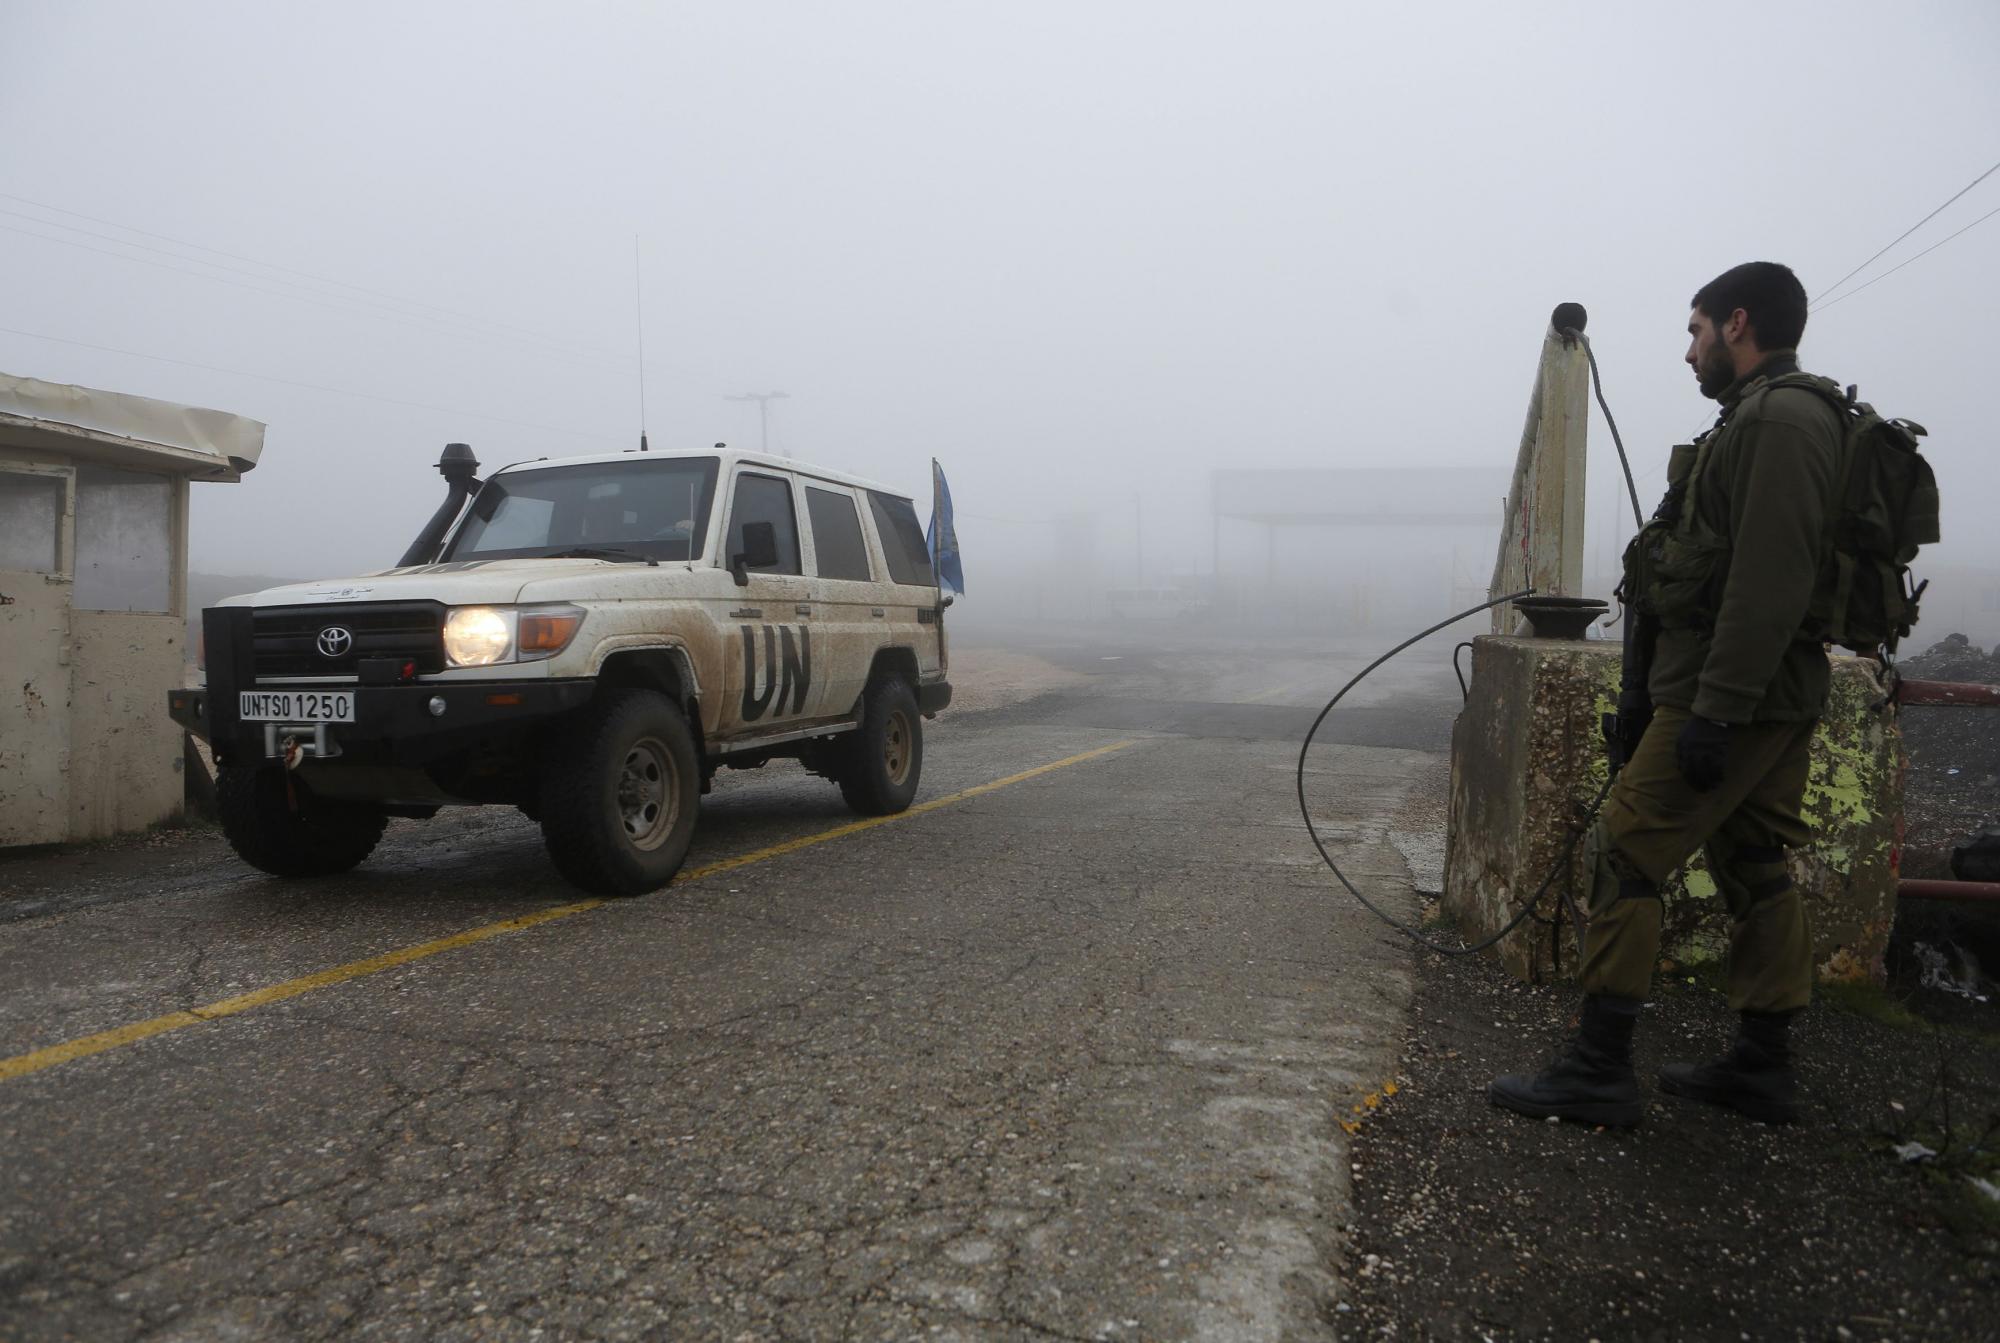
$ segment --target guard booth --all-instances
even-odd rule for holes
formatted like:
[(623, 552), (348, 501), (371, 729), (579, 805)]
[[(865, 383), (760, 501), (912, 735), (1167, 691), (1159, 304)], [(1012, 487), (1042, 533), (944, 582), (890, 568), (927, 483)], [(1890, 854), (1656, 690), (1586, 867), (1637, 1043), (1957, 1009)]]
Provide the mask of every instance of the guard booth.
[(264, 425), (232, 414), (0, 373), (0, 847), (86, 840), (144, 827), (180, 814), (184, 796), (184, 734), (164, 713), (165, 692), (182, 684), (192, 656), (187, 644), (186, 591), (190, 482), (234, 482), (255, 465), (263, 447)]

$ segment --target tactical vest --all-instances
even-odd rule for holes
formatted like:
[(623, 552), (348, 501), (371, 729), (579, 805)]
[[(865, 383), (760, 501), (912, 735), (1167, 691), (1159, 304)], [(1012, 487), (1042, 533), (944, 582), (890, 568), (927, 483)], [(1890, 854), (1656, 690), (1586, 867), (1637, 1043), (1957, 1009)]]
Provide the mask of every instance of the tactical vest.
[(1692, 506), (1692, 490), (1720, 427), (1704, 432), (1694, 443), (1675, 445), (1670, 451), (1666, 492), (1652, 517), (1625, 547), (1623, 580), (1616, 595), (1663, 628), (1707, 630), (1713, 626), (1727, 569), (1728, 541), (1699, 522), (1698, 510)]

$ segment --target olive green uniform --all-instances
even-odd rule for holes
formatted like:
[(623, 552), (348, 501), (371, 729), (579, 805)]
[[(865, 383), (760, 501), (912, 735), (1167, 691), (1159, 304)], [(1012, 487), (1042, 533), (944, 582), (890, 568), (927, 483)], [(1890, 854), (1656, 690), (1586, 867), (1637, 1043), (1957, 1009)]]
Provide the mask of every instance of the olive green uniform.
[[(1843, 426), (1825, 399), (1803, 388), (1764, 386), (1769, 379), (1799, 367), (1792, 351), (1777, 351), (1723, 394), (1719, 425), (1693, 447), (1676, 449), (1669, 475), (1670, 498), (1680, 489), (1678, 521), (1641, 534), (1634, 546), (1650, 546), (1638, 599), (1659, 621), (1648, 685), (1655, 716), (1611, 791), (1596, 831), (1590, 926), (1580, 974), (1584, 993), (1646, 998), (1661, 938), (1658, 887), (1700, 848), (1732, 917), (1728, 986), (1731, 1006), (1739, 1011), (1787, 1012), (1807, 1005), (1811, 983), (1810, 943), (1802, 898), (1789, 878), (1784, 849), (1804, 843), (1809, 833), (1801, 815), (1813, 726), (1824, 709), (1831, 674), (1824, 644), (1807, 629), (1806, 615), (1820, 572), (1825, 531), (1831, 520)], [(1731, 725), (1725, 777), (1716, 789), (1701, 794), (1685, 781), (1676, 762), (1676, 739), (1691, 715)]]

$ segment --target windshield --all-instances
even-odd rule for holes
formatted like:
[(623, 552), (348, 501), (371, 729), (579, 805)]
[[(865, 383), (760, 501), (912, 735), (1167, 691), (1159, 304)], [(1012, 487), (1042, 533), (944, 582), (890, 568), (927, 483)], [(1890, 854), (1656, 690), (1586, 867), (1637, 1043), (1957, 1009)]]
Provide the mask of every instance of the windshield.
[(441, 559), (460, 560), (541, 557), (579, 549), (621, 551), (657, 560), (690, 560), (702, 554), (719, 461), (715, 457), (671, 458), (515, 470), (497, 474), (484, 484)]

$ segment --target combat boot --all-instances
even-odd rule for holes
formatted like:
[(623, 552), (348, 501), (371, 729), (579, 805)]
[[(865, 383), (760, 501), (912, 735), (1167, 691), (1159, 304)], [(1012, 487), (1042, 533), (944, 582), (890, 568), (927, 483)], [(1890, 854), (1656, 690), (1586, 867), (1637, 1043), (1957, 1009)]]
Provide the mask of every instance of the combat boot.
[(1643, 1106), (1631, 1059), (1631, 1039), (1642, 1003), (1637, 1000), (1594, 994), (1583, 999), (1579, 1030), (1560, 1055), (1540, 1073), (1503, 1075), (1489, 1083), (1489, 1099), (1496, 1105), (1536, 1118), (1556, 1117), (1615, 1127), (1633, 1127), (1641, 1122)]
[(1749, 1117), (1772, 1125), (1796, 1122), (1801, 1114), (1788, 1039), (1788, 1027), (1792, 1013), (1741, 1012), (1739, 1031), (1729, 1053), (1703, 1064), (1666, 1064), (1659, 1076), (1660, 1087), (1665, 1092), (1737, 1110)]

